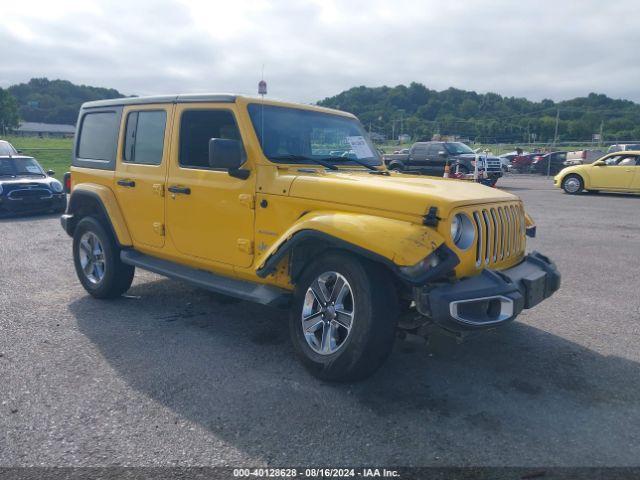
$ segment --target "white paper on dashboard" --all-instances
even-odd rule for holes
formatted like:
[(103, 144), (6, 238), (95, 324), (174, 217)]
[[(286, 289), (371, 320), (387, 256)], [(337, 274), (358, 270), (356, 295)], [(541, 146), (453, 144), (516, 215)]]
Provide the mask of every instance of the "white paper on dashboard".
[(350, 146), (352, 150), (358, 159), (369, 158), (374, 157), (373, 153), (365, 140), (363, 136), (347, 136), (346, 139)]

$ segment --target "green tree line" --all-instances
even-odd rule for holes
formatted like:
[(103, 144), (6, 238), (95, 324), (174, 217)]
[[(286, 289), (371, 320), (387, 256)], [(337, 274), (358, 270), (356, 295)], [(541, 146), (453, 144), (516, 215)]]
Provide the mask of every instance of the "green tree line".
[(20, 119), (25, 121), (50, 123), (75, 124), (81, 104), (88, 101), (124, 97), (121, 93), (114, 89), (95, 87), (83, 85), (77, 85), (65, 80), (50, 80), (46, 78), (33, 78), (29, 82), (10, 86), (6, 91), (16, 99)]
[(603, 94), (591, 93), (587, 96), (558, 102), (546, 99), (539, 102), (530, 101), (524, 98), (506, 97), (493, 93), (484, 94), (452, 88), (442, 91), (434, 91), (415, 81), (408, 86), (355, 87), (318, 102), (319, 105), (348, 111), (356, 114), (367, 128), (391, 138), (392, 132), (409, 134), (414, 140), (429, 140), (434, 134), (457, 135), (482, 142), (549, 142), (556, 138), (556, 115), (559, 119), (557, 137), (558, 141), (590, 141), (593, 133), (600, 133), (601, 128), (605, 139), (611, 141), (640, 140), (640, 105), (628, 100), (613, 99)]

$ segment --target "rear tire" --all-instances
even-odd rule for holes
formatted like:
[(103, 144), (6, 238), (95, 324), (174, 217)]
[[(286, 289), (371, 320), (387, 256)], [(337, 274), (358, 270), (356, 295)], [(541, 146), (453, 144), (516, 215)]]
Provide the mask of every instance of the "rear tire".
[(404, 165), (400, 163), (391, 163), (388, 167), (389, 170), (395, 171), (399, 173), (403, 172), (405, 169)]
[(564, 191), (568, 194), (574, 195), (581, 193), (584, 188), (584, 183), (582, 179), (579, 175), (575, 174), (570, 174), (565, 177), (562, 182), (562, 187)]
[(348, 254), (330, 251), (309, 265), (302, 274), (296, 286), (290, 320), (290, 335), (297, 354), (302, 362), (313, 375), (321, 379), (331, 381), (359, 381), (371, 375), (384, 363), (392, 350), (398, 318), (398, 301), (396, 291), (388, 273), (380, 266)]
[(97, 218), (89, 216), (82, 219), (75, 228), (73, 240), (73, 255), (76, 272), (80, 282), (88, 293), (97, 298), (103, 299), (118, 297), (129, 289), (133, 280), (135, 268), (120, 261), (120, 251), (111, 233), (107, 231)]

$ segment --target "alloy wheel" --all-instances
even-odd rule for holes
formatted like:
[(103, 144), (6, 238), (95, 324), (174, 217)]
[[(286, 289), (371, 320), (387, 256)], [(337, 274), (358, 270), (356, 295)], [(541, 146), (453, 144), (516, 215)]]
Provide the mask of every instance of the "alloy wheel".
[(309, 287), (305, 295), (301, 318), (302, 330), (307, 343), (312, 350), (321, 355), (328, 355), (336, 353), (345, 343), (353, 327), (355, 308), (354, 295), (350, 285), (344, 276), (337, 272), (332, 271), (323, 273), (316, 278)]
[(88, 280), (93, 284), (97, 284), (101, 282), (105, 275), (106, 267), (104, 249), (99, 239), (95, 233), (89, 231), (84, 233), (80, 239), (79, 248), (79, 258), (83, 273)]

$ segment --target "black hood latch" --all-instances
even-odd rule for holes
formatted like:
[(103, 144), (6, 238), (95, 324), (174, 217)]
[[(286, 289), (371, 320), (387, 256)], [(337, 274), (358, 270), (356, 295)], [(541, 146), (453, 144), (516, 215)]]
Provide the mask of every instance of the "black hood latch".
[(431, 208), (430, 206), (428, 213), (424, 217), (423, 224), (427, 226), (433, 227), (437, 227), (438, 225), (438, 221), (442, 219), (437, 216), (437, 207), (432, 206)]

